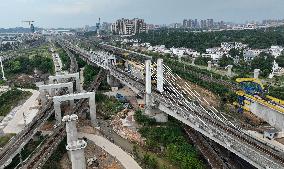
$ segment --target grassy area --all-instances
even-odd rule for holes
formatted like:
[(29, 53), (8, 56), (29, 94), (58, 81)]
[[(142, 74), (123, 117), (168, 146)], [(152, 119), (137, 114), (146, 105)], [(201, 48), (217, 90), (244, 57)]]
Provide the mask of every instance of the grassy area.
[(269, 95), (279, 99), (284, 100), (284, 87), (271, 87), (269, 91)]
[(22, 91), (17, 89), (13, 89), (3, 93), (0, 97), (0, 116), (6, 116), (14, 107), (18, 105), (21, 100), (28, 98), (31, 94), (30, 92)]
[(12, 137), (16, 135), (17, 134), (7, 134), (5, 135), (0, 137), (0, 147), (4, 147), (9, 141)]
[[(143, 115), (141, 111), (135, 111), (135, 120), (143, 126), (138, 130), (146, 140), (145, 149), (148, 151), (158, 155), (160, 158), (169, 160), (174, 166), (178, 166), (178, 168), (183, 169), (201, 169), (205, 168), (205, 167), (198, 153), (194, 147), (188, 142), (186, 137), (181, 126), (183, 126), (174, 119), (170, 119), (168, 123), (160, 124), (152, 122), (153, 120)], [(163, 166), (159, 166), (156, 157), (152, 154), (148, 154), (143, 157), (143, 164), (145, 168), (158, 169), (167, 167)]]
[(68, 55), (62, 48), (58, 48), (57, 51), (61, 60), (63, 65), (62, 70), (69, 70), (71, 63), (71, 61)]
[(20, 54), (20, 56), (12, 60), (8, 61), (4, 63), (5, 71), (6, 75), (8, 79), (16, 74), (20, 74), (24, 73), (25, 74), (31, 75), (33, 74), (35, 69), (36, 69), (43, 72), (41, 73), (47, 73), (54, 74), (54, 68), (52, 59), (47, 46), (43, 46), (27, 51), (26, 51)]
[(95, 67), (88, 65), (86, 65), (84, 71), (83, 75), (84, 77), (84, 87), (85, 89), (89, 87), (95, 79), (97, 74), (99, 73), (100, 69), (99, 67)]
[(123, 110), (123, 105), (114, 97), (109, 97), (100, 93), (97, 93), (96, 96), (97, 112), (101, 114), (102, 114), (105, 119), (109, 119), (111, 116), (116, 114), (120, 111)]

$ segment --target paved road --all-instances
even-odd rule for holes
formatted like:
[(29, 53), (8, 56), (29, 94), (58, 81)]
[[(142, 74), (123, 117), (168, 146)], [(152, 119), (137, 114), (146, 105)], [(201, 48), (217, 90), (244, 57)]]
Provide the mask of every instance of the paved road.
[(127, 169), (142, 169), (134, 159), (128, 154), (120, 148), (106, 139), (104, 137), (92, 134), (83, 133), (79, 133), (79, 137), (85, 137), (90, 140), (94, 142), (95, 144), (103, 149), (118, 160), (119, 161), (120, 161), (123, 166)]

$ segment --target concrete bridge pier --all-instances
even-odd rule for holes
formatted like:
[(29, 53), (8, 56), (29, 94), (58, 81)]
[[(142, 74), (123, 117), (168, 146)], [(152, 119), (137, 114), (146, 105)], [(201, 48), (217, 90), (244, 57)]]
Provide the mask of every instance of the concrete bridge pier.
[(55, 125), (57, 126), (61, 124), (62, 117), (61, 112), (61, 105), (60, 101), (54, 100), (54, 108), (55, 114), (56, 124)]
[(207, 70), (210, 71), (212, 70), (212, 62), (210, 61), (207, 62), (208, 64)]
[(192, 63), (190, 64), (195, 65), (195, 58), (192, 58)]
[(84, 153), (84, 149), (86, 148), (87, 144), (84, 140), (78, 140), (78, 135), (76, 125), (76, 121), (78, 120), (78, 116), (74, 114), (72, 115), (70, 115), (64, 116), (62, 121), (67, 123), (66, 124), (67, 140), (67, 144), (66, 148), (69, 152), (69, 157), (72, 164), (72, 169), (86, 169), (86, 161)]
[(55, 76), (49, 76), (49, 84), (54, 84), (54, 81), (58, 81), (57, 82), (61, 83), (63, 79), (65, 79), (74, 78), (75, 80), (76, 86), (76, 90), (77, 92), (81, 92), (80, 83), (80, 74), (78, 73), (74, 73), (72, 74), (57, 75)]
[[(75, 105), (74, 100), (69, 100), (69, 104), (72, 109), (76, 106)], [(69, 94), (73, 94), (73, 88), (68, 88), (68, 92)]]
[[(49, 96), (53, 97), (58, 94), (57, 88), (58, 89), (64, 88), (68, 88), (69, 95), (70, 94), (74, 93), (73, 92), (73, 83), (71, 82), (67, 83), (60, 83), (56, 84), (42, 85), (38, 86), (40, 93), (40, 98), (42, 105), (45, 105), (47, 101), (46, 94), (45, 90), (49, 92)], [(70, 105), (73, 106), (74, 106), (74, 101), (70, 101)]]
[(128, 73), (129, 69), (129, 62), (127, 61), (125, 61), (124, 65), (125, 67), (125, 71), (126, 69)]
[(152, 111), (152, 106), (151, 89), (151, 84), (152, 86), (151, 81), (151, 60), (146, 60), (145, 63), (145, 72), (146, 70), (145, 77), (146, 75), (145, 80), (146, 85), (145, 102), (145, 114), (151, 117), (152, 116), (153, 116), (151, 109)]
[(81, 91), (83, 91), (84, 79), (84, 67), (80, 69), (80, 87)]
[(257, 79), (259, 78), (260, 70), (261, 69), (255, 69), (254, 72), (254, 78)]
[(71, 101), (83, 99), (89, 99), (90, 115), (91, 121), (93, 126), (95, 127), (99, 126), (98, 125), (96, 117), (96, 109), (95, 96), (95, 92), (89, 92), (85, 93), (71, 94), (61, 96), (57, 96), (53, 97), (55, 113), (56, 121), (56, 125), (60, 124), (61, 122), (61, 114), (60, 103), (64, 101)]
[(163, 75), (164, 70), (163, 69), (163, 59), (158, 59), (157, 62), (157, 90), (162, 93), (163, 92), (164, 92), (163, 86), (164, 82)]
[[(168, 121), (168, 117), (166, 113), (159, 111), (161, 110), (155, 109), (153, 108), (152, 93), (152, 89), (151, 91), (152, 86), (152, 82), (151, 77), (152, 76), (151, 71), (151, 60), (146, 60), (145, 63), (145, 81), (146, 85), (145, 100), (145, 115), (149, 116), (149, 117), (153, 118), (158, 122), (166, 122)], [(164, 91), (163, 88), (163, 82), (164, 84), (163, 75), (163, 61), (162, 59), (158, 59), (157, 62), (157, 90), (162, 93)]]
[(96, 106), (95, 95), (94, 95), (90, 97), (89, 100), (90, 114), (91, 121), (94, 126), (95, 127), (99, 126), (98, 125), (96, 117)]
[(227, 68), (227, 75), (228, 77), (232, 77), (232, 71), (233, 65), (228, 65)]
[(42, 106), (47, 104), (47, 100), (49, 99), (47, 99), (45, 91), (41, 91), (39, 97), (41, 105)]
[(108, 71), (107, 78), (107, 83), (112, 87), (119, 87), (120, 85), (119, 79), (118, 81), (114, 76), (110, 75), (110, 74)]

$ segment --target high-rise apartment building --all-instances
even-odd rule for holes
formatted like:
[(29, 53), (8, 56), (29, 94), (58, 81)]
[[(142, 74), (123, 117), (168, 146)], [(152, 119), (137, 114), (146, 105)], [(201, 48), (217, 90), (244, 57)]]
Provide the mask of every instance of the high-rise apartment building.
[(200, 23), (200, 27), (203, 28), (207, 28), (207, 20), (201, 20)]
[(185, 19), (183, 21), (183, 27), (186, 28), (194, 28), (194, 20), (188, 19), (189, 20)]
[(209, 28), (213, 28), (214, 26), (214, 20), (212, 19), (207, 19), (207, 27)]
[(114, 34), (125, 35), (133, 35), (139, 33), (148, 31), (147, 30), (147, 26), (143, 19), (136, 18), (129, 20), (131, 19), (127, 19), (121, 18), (123, 19), (119, 19), (114, 23), (112, 24), (111, 29)]

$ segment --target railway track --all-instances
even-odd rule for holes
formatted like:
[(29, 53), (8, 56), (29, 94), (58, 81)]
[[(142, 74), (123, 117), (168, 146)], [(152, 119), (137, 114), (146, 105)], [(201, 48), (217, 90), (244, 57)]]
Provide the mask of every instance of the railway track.
[[(11, 139), (9, 143), (5, 145), (3, 149), (0, 152), (0, 169), (2, 169), (9, 165), (12, 160), (21, 150), (36, 133), (38, 130), (50, 116), (54, 113), (53, 106), (53, 102), (48, 102), (48, 103), (40, 113), (34, 118), (30, 124), (26, 126), (24, 130)], [(70, 67), (71, 72), (77, 71), (78, 67), (77, 62), (75, 62), (71, 60), (72, 64)]]
[(64, 138), (66, 136), (66, 132), (64, 130), (64, 124), (62, 124), (62, 125), (55, 129), (55, 130), (52, 135), (49, 136), (49, 140), (48, 138), (45, 142), (36, 152), (31, 158), (24, 161), (23, 166), (22, 168), (24, 169), (41, 168), (49, 158), (56, 149), (60, 143)]
[[(56, 149), (59, 144), (63, 139), (66, 136), (65, 127), (63, 123), (58, 127), (56, 129), (50, 137), (49, 135), (49, 139), (47, 139), (45, 144), (44, 144), (38, 149), (36, 154), (34, 154), (31, 158), (26, 160), (24, 163), (24, 169), (36, 169), (41, 168)], [(86, 90), (89, 91), (97, 90), (101, 83), (104, 79), (106, 76), (106, 72), (102, 69), (101, 69), (96, 77), (96, 78), (93, 84)], [(79, 112), (79, 110), (83, 108), (82, 106), (86, 101), (87, 103), (88, 99), (81, 99), (77, 104), (73, 112)]]
[[(220, 122), (215, 119), (214, 119), (207, 114), (206, 113), (194, 112), (196, 111), (192, 112), (201, 119), (208, 123), (209, 123), (219, 129), (223, 130), (224, 132), (229, 134), (235, 138), (236, 138), (245, 144), (249, 145), (255, 149), (259, 150), (264, 153), (275, 159), (277, 161), (284, 165), (284, 156), (283, 152), (279, 152), (278, 150), (273, 149), (265, 144), (257, 140), (238, 130), (229, 126), (227, 126)], [(154, 88), (154, 92), (160, 97), (164, 97), (179, 105), (176, 107), (181, 107), (186, 108), (181, 104), (179, 103), (175, 101), (180, 99), (181, 98), (176, 98), (174, 99), (165, 95), (163, 95), (155, 89)], [(120, 70), (116, 70), (135, 81), (136, 81), (142, 85), (146, 84), (142, 81), (135, 78), (130, 77), (129, 74), (126, 73)], [(185, 108), (184, 111), (186, 110)]]
[(43, 122), (47, 120), (54, 111), (53, 110), (52, 105), (54, 105), (50, 102), (49, 102), (42, 112), (37, 115), (33, 120), (23, 131), (13, 138), (11, 139), (9, 143), (5, 145), (5, 147), (1, 150), (0, 155), (0, 168), (3, 168), (9, 164), (14, 156), (19, 153), (24, 146), (33, 136), (43, 124)]
[[(222, 123), (211, 117), (207, 114), (205, 112), (189, 111), (197, 117), (201, 119), (207, 124), (209, 124), (223, 133), (225, 133), (239, 141), (237, 142), (243, 143), (255, 150), (264, 153), (261, 155), (267, 155), (272, 158), (270, 159), (276, 161), (283, 166), (284, 162), (283, 152), (280, 152), (257, 140), (256, 139), (249, 136), (243, 132), (239, 129), (234, 128), (230, 126), (225, 125)], [(164, 101), (170, 105), (171, 105), (171, 103), (167, 101), (167, 99), (172, 101), (172, 102), (176, 104), (175, 107), (179, 108), (184, 112), (188, 112), (188, 111), (185, 106), (177, 102), (180, 98), (174, 98), (174, 99), (165, 95), (163, 95), (155, 90), (154, 92), (157, 97), (158, 98), (162, 98), (159, 100)], [(139, 81), (138, 82), (136, 78), (130, 76), (125, 72), (117, 70), (115, 70), (124, 76), (131, 79), (133, 81), (135, 81), (139, 83), (143, 86), (145, 86), (143, 82)], [(82, 53), (76, 49), (69, 47), (69, 49), (74, 51), (80, 54), (85, 60), (89, 60), (88, 62), (92, 62), (89, 59), (87, 54), (83, 53)], [(183, 116), (182, 116), (184, 118), (188, 118)], [(143, 88), (142, 91), (143, 93)]]
[[(220, 129), (226, 133), (230, 134), (230, 135), (244, 143), (245, 143), (266, 154), (267, 154), (274, 159), (282, 164), (284, 164), (284, 158), (283, 153), (273, 149), (266, 145), (240, 131), (233, 128), (225, 125), (207, 115), (208, 114), (198, 112), (194, 112), (192, 111), (194, 114), (207, 123), (209, 123), (219, 129)], [(183, 107), (184, 109), (184, 105), (178, 103), (173, 99), (169, 97), (167, 98), (170, 99), (175, 103), (178, 104), (179, 107)], [(168, 96), (164, 96), (162, 97), (166, 97)]]

